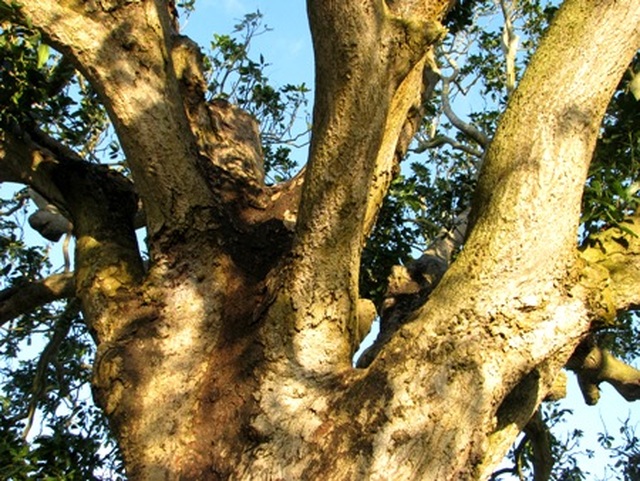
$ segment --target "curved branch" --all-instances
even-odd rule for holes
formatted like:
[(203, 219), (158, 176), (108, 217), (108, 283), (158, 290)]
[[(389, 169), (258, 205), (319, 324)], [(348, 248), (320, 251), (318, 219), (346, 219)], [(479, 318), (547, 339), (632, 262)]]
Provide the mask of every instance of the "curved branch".
[[(404, 158), (425, 114), (425, 109), (434, 93), (439, 77), (434, 71), (435, 61), (433, 55), (433, 47), (426, 50), (424, 62), (420, 62), (405, 78), (393, 98), (390, 111), (393, 115), (388, 119), (384, 137), (375, 164), (375, 170), (368, 198), (363, 230), (364, 236), (368, 237), (374, 226), (381, 205), (391, 182), (399, 171), (399, 164)], [(398, 119), (405, 118), (398, 132)]]
[(576, 349), (566, 367), (575, 372), (578, 378), (579, 385), (586, 403), (594, 406), (598, 401), (600, 396), (599, 385), (602, 381), (612, 385), (625, 400), (630, 401), (640, 400), (640, 371), (613, 356), (608, 350), (598, 347), (593, 338), (589, 338)]
[(486, 149), (490, 142), (490, 138), (473, 125), (460, 119), (454, 111), (451, 105), (449, 96), (450, 88), (450, 84), (456, 76), (455, 72), (454, 75), (450, 77), (442, 76), (442, 91), (441, 95), (443, 112), (452, 124), (462, 132), (478, 144), (484, 149)]
[(40, 281), (30, 283), (26, 285), (14, 286), (6, 289), (0, 292), (0, 325), (20, 315), (28, 313), (38, 308), (51, 302), (65, 298), (69, 298), (75, 296), (75, 276), (73, 272), (53, 275)]
[(63, 194), (51, 179), (51, 172), (56, 166), (69, 160), (56, 155), (50, 150), (38, 145), (26, 132), (18, 131), (14, 132), (0, 131), (0, 181), (20, 183), (31, 187), (42, 195), (50, 202), (63, 212), (67, 211), (66, 204)]
[(114, 296), (114, 288), (131, 288), (142, 279), (143, 269), (134, 228), (134, 218), (139, 206), (130, 180), (104, 166), (84, 162), (71, 150), (41, 132), (34, 135), (50, 148), (45, 148), (25, 132), (11, 133), (5, 131), (0, 138), (0, 165), (7, 168), (0, 169), (0, 179), (16, 181), (31, 186), (62, 211), (65, 217), (73, 223), (73, 233), (76, 237), (76, 266), (78, 294), (83, 302), (87, 321), (91, 323), (105, 307), (104, 297)]
[(482, 157), (484, 151), (476, 149), (470, 146), (459, 142), (445, 135), (440, 135), (430, 140), (421, 142), (415, 149), (411, 150), (416, 153), (421, 153), (429, 149), (433, 149), (445, 145), (450, 145), (453, 149), (462, 151), (476, 157)]

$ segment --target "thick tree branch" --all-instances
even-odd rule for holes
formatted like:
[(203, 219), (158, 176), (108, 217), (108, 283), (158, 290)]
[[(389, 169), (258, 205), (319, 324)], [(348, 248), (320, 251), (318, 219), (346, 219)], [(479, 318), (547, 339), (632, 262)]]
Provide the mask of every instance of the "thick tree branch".
[[(241, 109), (223, 100), (206, 103), (205, 98), (207, 90), (203, 66), (203, 56), (198, 46), (187, 37), (181, 36), (174, 39), (171, 54), (182, 97), (182, 101), (192, 130), (195, 136), (201, 156), (207, 160), (200, 164), (211, 173), (209, 180), (216, 193), (224, 196), (229, 189), (223, 189), (220, 185), (232, 180), (248, 198), (244, 200), (262, 207), (265, 199), (261, 197), (264, 181), (263, 155), (261, 145), (258, 121)], [(226, 199), (228, 203), (237, 199)]]
[[(574, 345), (586, 334), (597, 315), (592, 309), (590, 288), (576, 284), (576, 241), (582, 190), (601, 121), (610, 98), (623, 73), (640, 44), (640, 4), (634, 0), (595, 2), (588, 0), (565, 0), (509, 103), (484, 159), (470, 222), (470, 232), (463, 249), (425, 305), (411, 315), (369, 367), (367, 377), (388, 379), (393, 408), (403, 413), (404, 420), (394, 419), (385, 429), (386, 440), (406, 429), (423, 435), (426, 442), (447, 435), (449, 462), (479, 434), (461, 428), (453, 439), (433, 425), (407, 425), (419, 408), (402, 400), (411, 398), (414, 390), (429, 387), (428, 407), (445, 411), (445, 403), (459, 403), (465, 416), (442, 420), (443, 425), (481, 425), (487, 413), (503, 402), (529, 372), (531, 386), (524, 393), (528, 409), (519, 408), (520, 415), (500, 430), (521, 429), (550, 388), (559, 368), (566, 362)], [(507, 449), (513, 438), (509, 435), (492, 445), (492, 457)], [(472, 473), (461, 476), (477, 479), (485, 468), (481, 461)], [(484, 353), (482, 347), (491, 343), (495, 356)], [(430, 465), (425, 461), (423, 472), (435, 473)], [(412, 435), (411, 446), (422, 443)], [(486, 424), (488, 434), (497, 428)], [(607, 50), (606, 60), (598, 53)], [(392, 458), (379, 461), (393, 464)]]
[(74, 296), (75, 292), (75, 278), (73, 272), (53, 275), (40, 281), (18, 286), (10, 287), (0, 292), (0, 325), (20, 315), (28, 313), (44, 305), (57, 300)]
[(64, 196), (53, 182), (51, 178), (51, 172), (58, 164), (68, 162), (69, 159), (60, 158), (51, 151), (38, 145), (26, 132), (16, 131), (16, 133), (5, 131), (0, 131), (0, 182), (14, 182), (30, 186), (61, 210), (66, 211)]
[(119, 302), (126, 302), (130, 296), (136, 297), (134, 291), (142, 280), (144, 272), (134, 228), (134, 221), (137, 210), (137, 197), (129, 180), (104, 166), (84, 163), (77, 163), (53, 172), (51, 177), (64, 193), (73, 222), (76, 239), (75, 261), (77, 293), (82, 302), (85, 319), (102, 340), (114, 334), (121, 326), (114, 325), (108, 313), (121, 307)]
[[(315, 313), (303, 313), (295, 330), (301, 333), (294, 342), (308, 344), (308, 336), (343, 340), (314, 358), (348, 365), (356, 336), (356, 309), (358, 278), (352, 274), (357, 271), (366, 228), (373, 224), (383, 193), (391, 180), (398, 141), (411, 107), (420, 105), (425, 61), (429, 48), (445, 31), (435, 19), (440, 15), (421, 16), (408, 9), (400, 15), (389, 10), (384, 2), (371, 1), (343, 4), (307, 2), (316, 58), (316, 88), (313, 124), (314, 128), (294, 241), (294, 260), (287, 282), (314, 306)], [(442, 1), (432, 6), (443, 16), (449, 3)]]
[[(37, 141), (25, 132), (12, 133), (3, 131), (0, 146), (0, 163), (4, 167), (1, 171), (2, 179), (16, 181), (30, 186), (61, 210), (73, 224), (73, 232), (76, 237), (76, 279), (79, 296), (83, 302), (87, 322), (93, 322), (107, 306), (107, 300), (136, 284), (141, 280), (143, 270), (134, 230), (134, 218), (138, 207), (132, 184), (121, 175), (103, 166), (83, 162), (74, 152), (42, 132), (34, 133)], [(46, 292), (39, 295), (46, 300)]]
[[(397, 91), (393, 99), (385, 133), (375, 164), (376, 168), (368, 197), (363, 232), (365, 238), (370, 234), (374, 226), (378, 213), (391, 182), (398, 171), (400, 161), (404, 158), (424, 116), (425, 108), (432, 96), (440, 77), (434, 72), (435, 61), (433, 57), (433, 48), (428, 48), (424, 62), (419, 62), (406, 77)], [(402, 118), (406, 118), (402, 124), (400, 131), (397, 130)]]
[(166, 223), (178, 227), (190, 222), (189, 217), (194, 206), (206, 206), (210, 204), (210, 193), (197, 165), (198, 149), (184, 112), (178, 83), (171, 58), (172, 34), (171, 17), (165, 2), (132, 2), (118, 3), (88, 2), (79, 7), (74, 2), (53, 0), (26, 0), (21, 2), (18, 11), (18, 19), (40, 29), (48, 41), (71, 59), (97, 91), (114, 124), (145, 207), (151, 234), (155, 233)]
[[(626, 67), (640, 44), (640, 29), (636, 21), (640, 16), (640, 6), (632, 1), (615, 2), (614, 7), (582, 0), (566, 1), (533, 58), (500, 123), (481, 170), (472, 220), (473, 229), (462, 256), (472, 258), (481, 254), (474, 249), (492, 253), (493, 262), (486, 265), (490, 270), (496, 267), (520, 276), (538, 268), (539, 259), (553, 259), (545, 270), (551, 273), (573, 258), (582, 188), (602, 117), (612, 93)], [(598, 51), (604, 47), (610, 51), (606, 65), (598, 59)], [(593, 76), (585, 83), (582, 69), (592, 69), (602, 75)], [(579, 53), (580, 57), (572, 60), (570, 67), (565, 57), (567, 51)], [(550, 229), (550, 220), (556, 220), (553, 235), (539, 235)], [(624, 27), (611, 35), (621, 18), (625, 18)], [(566, 218), (559, 222), (558, 215), (562, 211), (567, 212)], [(540, 105), (546, 106), (544, 115), (540, 114)], [(576, 22), (581, 28), (571, 28)]]

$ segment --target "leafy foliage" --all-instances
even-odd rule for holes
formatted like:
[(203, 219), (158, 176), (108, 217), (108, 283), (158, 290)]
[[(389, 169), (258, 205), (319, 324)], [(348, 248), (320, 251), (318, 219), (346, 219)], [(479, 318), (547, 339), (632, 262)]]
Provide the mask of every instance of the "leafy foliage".
[(0, 218), (0, 263), (1, 267), (0, 288), (20, 285), (37, 279), (42, 271), (49, 268), (45, 252), (41, 248), (27, 245), (24, 239), (22, 227), (18, 222), (15, 214), (24, 211), (26, 198), (24, 190), (17, 193), (9, 200), (0, 199), (0, 212), (5, 213)]
[[(90, 364), (94, 353), (93, 343), (78, 313), (77, 305), (73, 302), (68, 305), (57, 303), (26, 314), (2, 326), (0, 341), (0, 381), (3, 387), (0, 397), (0, 459), (4, 460), (0, 468), (0, 478), (15, 480), (37, 479), (80, 480), (101, 479), (95, 474), (112, 464), (108, 479), (115, 479), (119, 461), (107, 434), (106, 422), (101, 412), (89, 400), (88, 386), (91, 374)], [(25, 242), (22, 224), (18, 222), (26, 213), (23, 193), (19, 192), (11, 199), (1, 201), (3, 216), (0, 216), (0, 258), (3, 266), (0, 287), (19, 287), (25, 283), (39, 279), (50, 271), (47, 250), (40, 246), (30, 246)], [(34, 420), (39, 425), (35, 435), (31, 424)]]
[[(623, 219), (637, 210), (639, 203), (638, 191), (640, 191), (640, 114), (638, 103), (632, 95), (626, 91), (626, 86), (630, 79), (628, 74), (622, 81), (609, 106), (589, 174), (589, 178), (584, 192), (582, 220), (586, 235), (597, 232), (601, 229), (613, 225), (624, 229)], [(637, 69), (640, 64), (640, 55), (638, 55), (630, 68)]]
[(100, 103), (97, 95), (81, 77), (77, 75), (72, 65), (43, 42), (39, 34), (25, 27), (4, 22), (0, 30), (0, 128), (12, 129), (12, 125), (20, 125), (22, 129), (31, 132), (41, 130), (52, 135), (90, 159), (97, 160), (98, 148), (102, 141), (108, 126), (106, 113)]
[[(580, 481), (586, 480), (588, 473), (584, 472), (578, 464), (575, 451), (579, 446), (584, 434), (581, 430), (562, 428), (563, 436), (558, 436), (553, 432), (568, 422), (572, 414), (571, 410), (561, 408), (558, 403), (549, 403), (541, 407), (543, 424), (546, 428), (545, 434), (548, 438), (548, 448), (554, 463), (548, 478), (553, 480)], [(536, 466), (535, 453), (530, 439), (525, 435), (521, 435), (509, 452), (506, 460), (509, 466), (496, 471), (491, 478), (492, 481), (497, 481), (514, 477), (521, 479), (534, 479)], [(587, 453), (590, 457), (593, 453)]]
[(53, 104), (51, 108), (47, 102), (49, 95), (47, 81), (47, 73), (44, 67), (48, 56), (48, 47), (40, 41), (40, 35), (22, 27), (5, 24), (0, 35), (0, 49), (2, 56), (0, 75), (0, 120), (5, 129), (12, 122), (20, 123), (58, 114), (55, 109), (60, 106)]
[(640, 480), (640, 455), (639, 440), (636, 434), (636, 427), (631, 425), (628, 417), (621, 425), (619, 429), (619, 436), (615, 437), (606, 432), (601, 433), (598, 440), (601, 446), (607, 450), (614, 462), (614, 466), (616, 469), (615, 477), (609, 478), (628, 481), (635, 481)]

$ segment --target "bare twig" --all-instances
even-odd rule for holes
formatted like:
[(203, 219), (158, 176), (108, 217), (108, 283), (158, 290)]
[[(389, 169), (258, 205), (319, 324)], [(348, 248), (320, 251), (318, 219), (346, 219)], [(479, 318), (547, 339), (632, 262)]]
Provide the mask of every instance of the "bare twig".
[(421, 153), (426, 150), (436, 148), (446, 144), (451, 146), (454, 149), (465, 152), (476, 157), (481, 157), (484, 153), (482, 150), (476, 149), (468, 145), (461, 143), (450, 137), (443, 135), (435, 137), (428, 141), (421, 141), (418, 146), (414, 149), (411, 150), (416, 153)]
[(55, 324), (51, 338), (41, 354), (37, 366), (32, 386), (31, 399), (29, 405), (26, 425), (22, 434), (22, 438), (26, 439), (32, 426), (35, 413), (39, 402), (46, 390), (46, 372), (49, 365), (55, 358), (59, 350), (60, 346), (69, 332), (74, 317), (79, 311), (79, 305), (75, 302), (70, 302)]
[(9, 216), (13, 214), (22, 208), (29, 197), (22, 191), (13, 197), (17, 201), (16, 205), (6, 211), (0, 211), (0, 216)]

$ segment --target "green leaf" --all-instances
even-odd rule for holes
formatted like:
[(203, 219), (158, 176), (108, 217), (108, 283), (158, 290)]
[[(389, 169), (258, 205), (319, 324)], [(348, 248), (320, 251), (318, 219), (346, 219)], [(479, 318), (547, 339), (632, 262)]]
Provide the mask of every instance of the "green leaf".
[(49, 58), (50, 52), (49, 46), (43, 43), (39, 43), (41, 44), (38, 46), (37, 59), (37, 68), (39, 69), (43, 67), (45, 65)]

